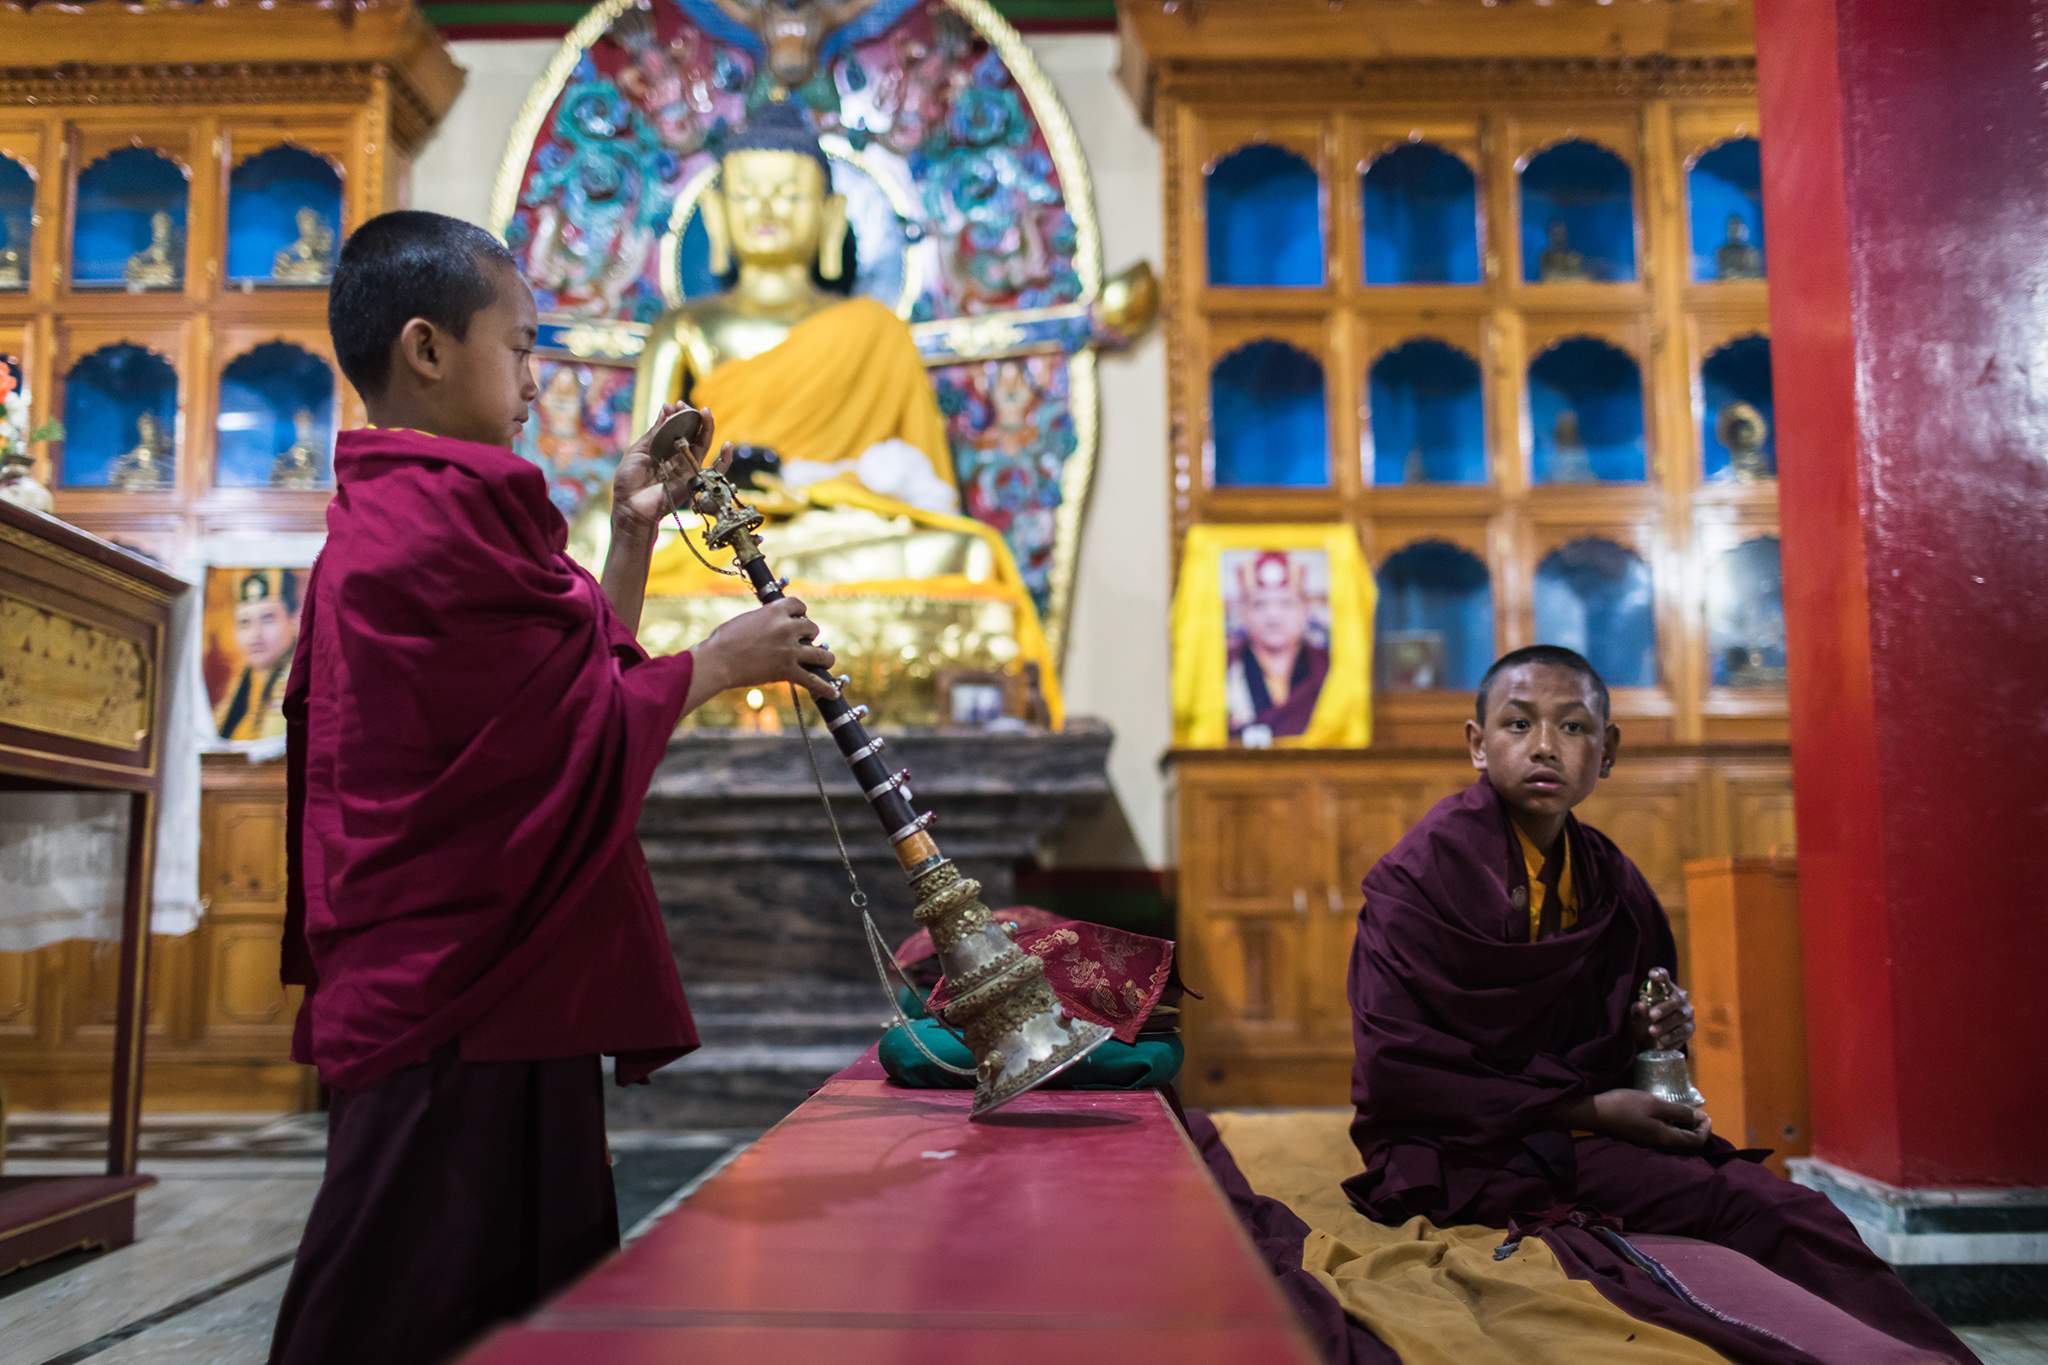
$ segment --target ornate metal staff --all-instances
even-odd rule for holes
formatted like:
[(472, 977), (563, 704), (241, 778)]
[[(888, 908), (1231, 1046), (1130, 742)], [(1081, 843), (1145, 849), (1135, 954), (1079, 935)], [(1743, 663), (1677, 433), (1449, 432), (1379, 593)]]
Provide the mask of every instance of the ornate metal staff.
[[(869, 710), (838, 697), (812, 699), (889, 840), (917, 903), (913, 915), (930, 933), (950, 990), (944, 1018), (962, 1033), (974, 1059), (976, 1087), (971, 1116), (978, 1117), (1035, 1087), (1082, 1057), (1111, 1036), (1109, 1028), (1066, 1015), (1045, 978), (1043, 961), (1019, 949), (979, 899), (980, 883), (964, 876), (927, 831), (935, 816), (917, 811), (907, 784), (908, 770), (890, 773), (882, 759), (885, 740), (870, 737), (861, 723)], [(658, 472), (679, 460), (690, 470), (686, 484), (689, 506), (706, 519), (705, 542), (713, 550), (730, 550), (761, 604), (781, 600), (786, 582), (774, 576), (753, 533), (763, 525), (763, 514), (739, 500), (734, 486), (718, 470), (698, 464), (694, 444), (704, 419), (687, 407), (661, 423), (650, 446)]]

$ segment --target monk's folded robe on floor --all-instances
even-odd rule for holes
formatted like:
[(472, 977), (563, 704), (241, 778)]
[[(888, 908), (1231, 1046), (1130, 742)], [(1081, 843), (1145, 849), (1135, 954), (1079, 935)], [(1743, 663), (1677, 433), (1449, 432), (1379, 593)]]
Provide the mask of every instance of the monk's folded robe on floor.
[(563, 553), (566, 531), (538, 469), (506, 450), (403, 431), (366, 430), (340, 436), (328, 542), (313, 571), (285, 706), (289, 729), (288, 892), (283, 979), (306, 987), (291, 1054), (333, 1089), (326, 1173), (280, 1311), (273, 1362), (437, 1361), (492, 1324), (529, 1309), (618, 1244), (617, 1218), (606, 1153), (599, 1053), (615, 1055), (619, 1082), (638, 1081), (698, 1043), (635, 830), (645, 791), (688, 695), (690, 656), (648, 659), (593, 579)]
[(1652, 967), (1677, 968), (1669, 921), (1640, 871), (1609, 839), (1573, 818), (1565, 825), (1578, 912), (1571, 925), (1530, 940), (1530, 875), (1504, 803), (1486, 778), (1438, 804), (1368, 875), (1348, 983), (1354, 1016), (1353, 1136), (1366, 1168), (1344, 1184), (1355, 1206), (1378, 1222), (1399, 1223), (1419, 1215), (1438, 1225), (1471, 1223), (1542, 1231), (1562, 1261), (1632, 1313), (1685, 1332), (1738, 1359), (1797, 1359), (1737, 1326), (1689, 1309), (1599, 1234), (1601, 1220), (1617, 1221), (1623, 1231), (1680, 1234), (1730, 1246), (1902, 1342), (1960, 1360), (1970, 1354), (1867, 1249), (1826, 1197), (1781, 1180), (1716, 1136), (1702, 1154), (1665, 1154), (1606, 1137), (1574, 1136), (1550, 1117), (1565, 1103), (1630, 1084), (1635, 1045), (1628, 1013), (1637, 988)]

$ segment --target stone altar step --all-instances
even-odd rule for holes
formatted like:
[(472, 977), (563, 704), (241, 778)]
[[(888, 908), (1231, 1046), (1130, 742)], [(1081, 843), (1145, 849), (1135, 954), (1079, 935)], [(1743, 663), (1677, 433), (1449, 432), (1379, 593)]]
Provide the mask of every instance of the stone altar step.
[(614, 1129), (761, 1129), (776, 1123), (831, 1076), (856, 1059), (879, 1038), (892, 1017), (878, 984), (805, 978), (769, 982), (708, 982), (686, 987), (703, 1044), (700, 1050), (655, 1074), (648, 1086), (607, 1087), (608, 1122)]

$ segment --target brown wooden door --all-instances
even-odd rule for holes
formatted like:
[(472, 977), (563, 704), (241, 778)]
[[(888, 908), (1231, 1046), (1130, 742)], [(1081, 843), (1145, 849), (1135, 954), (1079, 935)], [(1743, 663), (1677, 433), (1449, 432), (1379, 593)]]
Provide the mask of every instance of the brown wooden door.
[(1267, 779), (1238, 782), (1190, 782), (1186, 789), (1181, 860), (1184, 891), (1181, 923), (1184, 980), (1205, 998), (1190, 1003), (1189, 1027), (1198, 1037), (1227, 1043), (1294, 1042), (1306, 1033), (1309, 1001), (1304, 973), (1326, 878), (1317, 827), (1315, 789), (1306, 784)]
[(1331, 875), (1317, 903), (1317, 943), (1312, 977), (1311, 1031), (1319, 1037), (1348, 1044), (1351, 1037), (1351, 1011), (1347, 991), (1347, 975), (1363, 898), (1360, 886), (1367, 872), (1406, 832), (1428, 800), (1412, 783), (1332, 781), (1323, 789), (1331, 838)]

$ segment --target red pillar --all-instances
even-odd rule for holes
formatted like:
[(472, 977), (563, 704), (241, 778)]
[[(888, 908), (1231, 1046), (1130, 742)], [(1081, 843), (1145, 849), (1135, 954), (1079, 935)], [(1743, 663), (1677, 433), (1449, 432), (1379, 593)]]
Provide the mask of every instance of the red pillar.
[(2048, 1134), (2039, 1118), (2048, 1088), (2048, 98), (2037, 70), (2048, 61), (2048, 0), (1756, 0), (1767, 231), (1814, 1141), (1816, 1156), (1897, 1186), (2048, 1185)]

